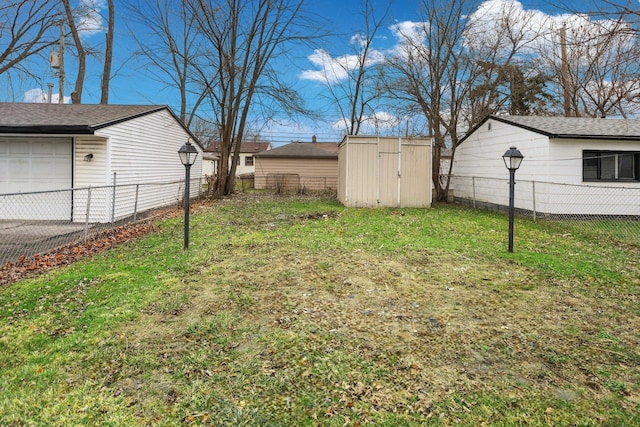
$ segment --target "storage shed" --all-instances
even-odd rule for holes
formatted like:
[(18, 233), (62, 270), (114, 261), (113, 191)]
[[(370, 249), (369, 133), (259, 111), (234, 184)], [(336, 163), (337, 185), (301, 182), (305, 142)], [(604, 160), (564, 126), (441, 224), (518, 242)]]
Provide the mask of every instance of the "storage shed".
[(432, 200), (431, 186), (432, 154), (432, 138), (392, 137), (351, 135), (345, 137), (338, 147), (338, 200), (348, 207), (430, 207)]

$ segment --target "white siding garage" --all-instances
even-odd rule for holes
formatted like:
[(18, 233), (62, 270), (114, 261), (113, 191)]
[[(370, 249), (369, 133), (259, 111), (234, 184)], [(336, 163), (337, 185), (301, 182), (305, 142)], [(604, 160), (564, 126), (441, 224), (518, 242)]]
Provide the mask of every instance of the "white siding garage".
[[(640, 120), (572, 117), (524, 116), (495, 116), (486, 118), (461, 140), (455, 151), (454, 164), (455, 200), (466, 204), (477, 203), (494, 208), (503, 209), (509, 205), (508, 179), (509, 173), (501, 157), (510, 146), (516, 146), (525, 158), (515, 177), (516, 181), (515, 208), (544, 215), (578, 215), (640, 217)], [(618, 168), (618, 174), (612, 174), (611, 165)], [(628, 161), (623, 165), (616, 162), (623, 158)]]
[(51, 137), (7, 137), (1, 136), (0, 141), (0, 193), (6, 193), (53, 190), (72, 188), (72, 138)]
[[(13, 193), (25, 193), (37, 191), (66, 190), (72, 187), (73, 140), (69, 137), (38, 137), (0, 136), (0, 194)], [(35, 195), (25, 196), (16, 196), (13, 205), (0, 207), (3, 219), (30, 219), (28, 212), (33, 212), (37, 217), (41, 217), (43, 212), (47, 212), (47, 217), (52, 220), (69, 220), (71, 216), (71, 191), (58, 193), (55, 198), (50, 197), (45, 201)]]
[[(180, 163), (177, 152), (183, 144), (193, 142), (198, 152), (202, 153), (202, 148), (196, 139), (167, 106), (0, 103), (0, 202), (0, 220), (26, 220), (92, 222), (113, 222), (140, 212), (177, 203), (183, 196), (185, 167)], [(201, 173), (201, 153), (191, 170), (195, 180)], [(199, 188), (194, 184), (191, 194), (198, 194)]]

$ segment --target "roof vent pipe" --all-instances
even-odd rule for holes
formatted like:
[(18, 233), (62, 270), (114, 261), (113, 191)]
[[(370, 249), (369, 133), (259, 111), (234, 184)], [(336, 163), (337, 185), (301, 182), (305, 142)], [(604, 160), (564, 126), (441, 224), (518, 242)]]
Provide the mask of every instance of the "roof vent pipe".
[(47, 101), (47, 103), (52, 103), (52, 99), (53, 83), (48, 83)]

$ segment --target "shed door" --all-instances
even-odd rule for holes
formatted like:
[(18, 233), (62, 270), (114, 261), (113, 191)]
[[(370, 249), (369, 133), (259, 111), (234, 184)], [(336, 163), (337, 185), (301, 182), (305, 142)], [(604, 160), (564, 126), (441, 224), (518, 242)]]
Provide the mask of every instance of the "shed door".
[(399, 163), (400, 154), (397, 140), (379, 140), (379, 165), (378, 188), (378, 202), (380, 207), (397, 207), (399, 204), (399, 180), (400, 176)]
[[(72, 187), (72, 138), (26, 137), (0, 137), (0, 194), (13, 193), (21, 193), (67, 189)], [(26, 219), (69, 220), (71, 213), (71, 191), (55, 193), (47, 193), (40, 195), (16, 197), (11, 203), (11, 211), (8, 206), (3, 206), (0, 211), (3, 219)]]

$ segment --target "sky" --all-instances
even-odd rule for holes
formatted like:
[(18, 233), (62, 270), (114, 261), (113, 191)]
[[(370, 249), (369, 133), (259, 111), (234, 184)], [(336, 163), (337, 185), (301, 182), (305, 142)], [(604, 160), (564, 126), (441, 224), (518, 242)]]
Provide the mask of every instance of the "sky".
[[(325, 70), (336, 69), (335, 64), (349, 62), (349, 56), (353, 51), (351, 43), (357, 42), (357, 34), (362, 30), (363, 24), (360, 0), (312, 0), (308, 3), (319, 17), (326, 18), (327, 31), (340, 35), (324, 38), (315, 48), (305, 47), (296, 53), (297, 63), (282, 70), (288, 76), (311, 106), (326, 93)], [(178, 100), (176, 91), (164, 86), (150, 78), (147, 66), (134, 55), (136, 45), (129, 33), (136, 30), (134, 23), (128, 22), (126, 4), (121, 0), (116, 0), (116, 23), (113, 74), (109, 100), (110, 104), (166, 104), (177, 110)], [(313, 134), (321, 141), (340, 141), (343, 132), (333, 124), (340, 118), (334, 113), (325, 113), (325, 121), (301, 121), (297, 123), (284, 123), (261, 130), (260, 137), (276, 146), (295, 140), (310, 140)], [(388, 22), (377, 35), (373, 44), (376, 54), (382, 57), (397, 45), (399, 39), (394, 36), (395, 29), (401, 26), (407, 28), (418, 21), (418, 0), (394, 0), (390, 9)], [(513, 2), (525, 12), (534, 14), (540, 21), (549, 16), (559, 19), (566, 19), (566, 12), (555, 2), (548, 0), (488, 0), (479, 4), (486, 11), (501, 9), (508, 2)], [(58, 85), (57, 75), (44, 60), (32, 71), (40, 77), (40, 86), (24, 90), (24, 102), (40, 102), (47, 90), (47, 83), (54, 83), (54, 103), (57, 99)], [(81, 25), (84, 29), (83, 41), (103, 49), (105, 23), (98, 12), (85, 17)], [(90, 59), (82, 99), (84, 104), (99, 103), (101, 63)], [(65, 93), (67, 97), (72, 87), (76, 72), (71, 64), (67, 70)], [(90, 3), (96, 11), (106, 15), (106, 0), (75, 0)], [(376, 9), (381, 13), (388, 1), (376, 0)], [(583, 6), (583, 1), (567, 1), (576, 8)], [(317, 105), (318, 110), (327, 110), (327, 104)], [(73, 59), (65, 55), (65, 63), (73, 64)], [(492, 24), (488, 18), (487, 28)], [(488, 17), (492, 14), (483, 14)]]

